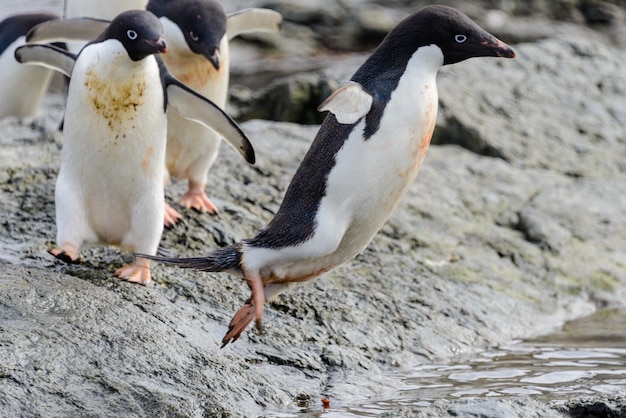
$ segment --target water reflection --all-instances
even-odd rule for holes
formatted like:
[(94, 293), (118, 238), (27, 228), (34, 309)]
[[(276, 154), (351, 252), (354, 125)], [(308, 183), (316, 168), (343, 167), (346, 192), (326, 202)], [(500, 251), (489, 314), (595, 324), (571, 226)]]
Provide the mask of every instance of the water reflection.
[(427, 405), (438, 399), (449, 399), (522, 395), (530, 395), (548, 401), (563, 401), (576, 395), (605, 394), (622, 391), (626, 388), (626, 310), (608, 310), (599, 312), (592, 316), (569, 323), (559, 332), (481, 353), (471, 360), (457, 364), (425, 365), (401, 376), (406, 386), (398, 395), (398, 405)]
[(369, 416), (392, 411), (401, 406), (428, 406), (437, 400), (446, 399), (450, 400), (492, 397), (529, 396), (546, 402), (561, 403), (573, 397), (614, 393), (626, 390), (626, 310), (606, 310), (566, 324), (561, 331), (534, 339), (520, 342), (479, 353), (472, 359), (449, 364), (424, 365), (412, 370), (392, 374), (403, 383), (403, 387), (390, 399), (372, 401), (356, 406), (352, 405), (343, 411), (338, 410), (322, 415), (332, 417), (350, 417)]

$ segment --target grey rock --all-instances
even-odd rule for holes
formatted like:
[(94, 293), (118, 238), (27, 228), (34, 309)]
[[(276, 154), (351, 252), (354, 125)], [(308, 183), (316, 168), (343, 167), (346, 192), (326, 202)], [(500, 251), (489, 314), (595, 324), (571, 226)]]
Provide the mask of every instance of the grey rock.
[[(217, 348), (231, 316), (250, 293), (243, 280), (224, 274), (206, 274), (157, 265), (153, 271), (154, 284), (146, 288), (120, 282), (110, 275), (130, 255), (111, 247), (86, 247), (83, 265), (62, 265), (44, 252), (54, 239), (54, 185), (62, 142), (54, 128), (62, 114), (62, 99), (53, 95), (41, 119), (0, 122), (0, 361), (0, 409), (10, 415), (248, 416), (321, 412), (321, 396), (342, 400), (358, 399), (398, 388), (399, 382), (385, 373), (451, 357), (542, 333), (604, 305), (624, 306), (626, 291), (626, 233), (623, 111), (623, 51), (589, 40), (568, 39), (518, 46), (518, 61), (474, 60), (441, 72), (440, 95), (443, 105), (438, 131), (440, 145), (433, 145), (415, 185), (370, 246), (350, 263), (283, 296), (266, 308), (263, 335), (250, 330), (232, 346)], [(271, 219), (294, 172), (318, 127), (254, 120), (243, 124), (257, 151), (257, 167), (246, 166), (234, 151), (225, 146), (209, 180), (209, 194), (222, 209), (219, 218), (185, 211), (186, 223), (164, 233), (161, 246), (173, 255), (196, 256), (254, 234)], [(426, 409), (398, 408), (393, 416), (558, 416), (567, 412), (531, 398), (438, 402)], [(357, 68), (359, 55), (325, 71), (331, 82), (340, 82)], [(177, 182), (166, 190), (170, 202), (182, 194), (186, 185)], [(463, 137), (471, 135), (476, 146), (469, 146)]]

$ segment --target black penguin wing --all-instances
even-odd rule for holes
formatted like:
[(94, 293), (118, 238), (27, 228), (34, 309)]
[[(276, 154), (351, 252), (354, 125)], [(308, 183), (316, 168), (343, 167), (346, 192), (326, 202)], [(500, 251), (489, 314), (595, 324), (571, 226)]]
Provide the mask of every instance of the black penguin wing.
[(29, 44), (17, 48), (15, 52), (15, 57), (18, 62), (25, 64), (31, 64), (38, 65), (55, 70), (69, 77), (77, 57), (69, 52), (56, 46), (47, 44)]
[(211, 101), (189, 88), (179, 81), (169, 73), (165, 72), (163, 76), (167, 99), (166, 106), (170, 106), (177, 110), (185, 117), (191, 120), (201, 123), (217, 133), (225, 139), (235, 150), (239, 152), (248, 163), (255, 164), (255, 155), (254, 150), (247, 137), (240, 128), (221, 108)]
[(16, 40), (20, 37), (26, 35), (31, 28), (41, 22), (53, 19), (59, 19), (56, 15), (45, 13), (40, 13), (36, 14), (25, 14), (12, 16), (5, 19), (0, 23), (0, 55)]
[(73, 19), (56, 20), (52, 20), (44, 22), (32, 28), (28, 33), (26, 38), (27, 42), (34, 43), (67, 42), (65, 41), (90, 41), (97, 38), (109, 25), (111, 21), (91, 18), (71, 18)]
[(280, 31), (282, 23), (282, 15), (274, 10), (259, 8), (248, 8), (227, 14), (227, 29), (226, 33), (229, 40), (239, 35), (252, 32), (276, 32)]

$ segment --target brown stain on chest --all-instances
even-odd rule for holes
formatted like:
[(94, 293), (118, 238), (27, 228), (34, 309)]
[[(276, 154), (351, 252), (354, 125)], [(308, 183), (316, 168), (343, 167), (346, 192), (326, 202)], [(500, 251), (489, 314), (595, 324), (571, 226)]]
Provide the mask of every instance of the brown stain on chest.
[(119, 81), (109, 80), (103, 79), (97, 76), (92, 67), (86, 70), (85, 85), (89, 102), (95, 111), (105, 120), (112, 131), (120, 131), (126, 121), (131, 121), (137, 117), (139, 108), (145, 103), (144, 93), (148, 87), (146, 81), (140, 78), (138, 74), (134, 74), (126, 79)]
[(228, 68), (226, 63), (223, 61), (219, 71), (203, 56), (196, 54), (184, 56), (172, 54), (167, 54), (163, 57), (169, 71), (184, 84), (196, 90), (201, 90), (208, 84), (221, 76), (221, 72)]
[(410, 176), (415, 173), (420, 169), (430, 144), (436, 123), (437, 102), (432, 102), (427, 108), (424, 116), (424, 120), (427, 125), (426, 128), (421, 135), (413, 131), (411, 142), (413, 146), (411, 150), (412, 164), (405, 170), (398, 172), (399, 177), (405, 177)]

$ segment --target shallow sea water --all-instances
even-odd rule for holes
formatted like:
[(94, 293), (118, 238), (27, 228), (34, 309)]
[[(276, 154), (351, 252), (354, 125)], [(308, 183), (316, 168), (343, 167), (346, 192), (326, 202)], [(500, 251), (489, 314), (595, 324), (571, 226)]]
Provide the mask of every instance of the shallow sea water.
[[(331, 408), (321, 412), (320, 416), (331, 418), (342, 417), (366, 417), (375, 416), (405, 406), (426, 407), (440, 400), (477, 399), (505, 397), (529, 396), (538, 400), (558, 405), (577, 397), (605, 395), (626, 391), (626, 309), (613, 309), (599, 311), (590, 316), (567, 323), (559, 331), (537, 338), (518, 342), (477, 353), (472, 357), (443, 364), (427, 364), (408, 370), (390, 371), (387, 377), (400, 382), (394, 393), (354, 403), (344, 401), (334, 404), (331, 396)], [(301, 410), (298, 415), (305, 415), (308, 411)], [(292, 416), (278, 412), (277, 416)]]

